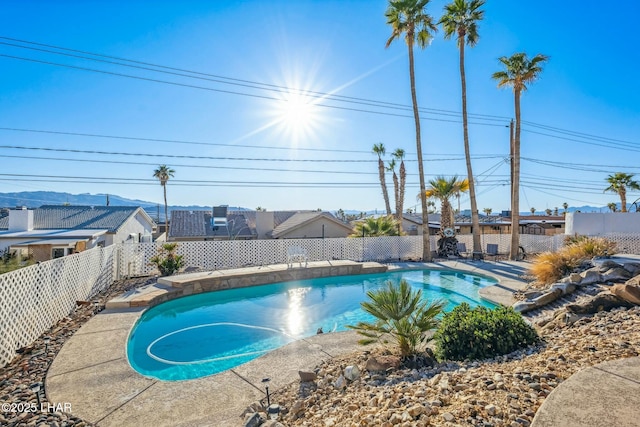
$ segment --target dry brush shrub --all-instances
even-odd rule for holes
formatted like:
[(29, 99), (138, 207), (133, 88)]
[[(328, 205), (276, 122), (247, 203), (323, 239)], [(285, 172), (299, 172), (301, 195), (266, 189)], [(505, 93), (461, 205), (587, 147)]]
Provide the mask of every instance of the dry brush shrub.
[(536, 279), (536, 283), (542, 285), (547, 285), (556, 282), (572, 272), (583, 262), (594, 257), (614, 255), (616, 251), (616, 243), (601, 237), (573, 236), (565, 240), (566, 246), (555, 252), (544, 252), (535, 257), (529, 271)]

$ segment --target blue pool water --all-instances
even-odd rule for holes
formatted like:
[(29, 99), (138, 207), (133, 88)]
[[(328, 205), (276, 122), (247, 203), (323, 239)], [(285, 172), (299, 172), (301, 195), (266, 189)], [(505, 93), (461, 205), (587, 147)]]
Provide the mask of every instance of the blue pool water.
[(481, 300), (478, 295), (479, 288), (497, 283), (493, 279), (454, 271), (436, 270), (412, 270), (378, 274), (334, 277), (297, 281), (199, 294), (173, 300), (151, 308), (144, 313), (134, 327), (129, 338), (127, 352), (131, 366), (141, 374), (163, 380), (181, 380), (197, 378), (218, 373), (242, 364), (295, 340), (314, 335), (320, 326), (326, 332), (347, 330), (346, 326), (374, 319), (360, 308), (360, 303), (367, 300), (366, 292), (381, 287), (388, 279), (398, 283), (402, 277), (415, 288), (422, 289), (424, 298), (446, 300), (446, 312), (464, 301), (473, 306), (481, 305), (493, 307), (491, 303)]

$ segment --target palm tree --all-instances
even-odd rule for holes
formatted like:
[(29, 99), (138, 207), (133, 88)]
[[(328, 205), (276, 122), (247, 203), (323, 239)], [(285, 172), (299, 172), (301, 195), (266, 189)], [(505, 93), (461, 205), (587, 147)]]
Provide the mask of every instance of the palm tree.
[(611, 212), (617, 212), (617, 207), (616, 203), (612, 202), (611, 202), (607, 204), (607, 205)]
[(387, 215), (391, 215), (391, 210), (388, 192), (385, 177), (385, 169), (384, 162), (381, 157), (386, 153), (386, 150), (383, 143), (374, 144), (373, 148), (373, 152), (378, 155), (378, 161), (379, 177), (383, 195)]
[(377, 218), (367, 218), (363, 221), (357, 222), (354, 227), (353, 232), (349, 237), (363, 237), (396, 236), (400, 235), (398, 223), (394, 217), (390, 215), (386, 216), (382, 216)]
[(459, 64), (461, 84), (463, 131), (464, 147), (465, 153), (471, 210), (473, 245), (473, 252), (482, 252), (478, 210), (471, 161), (469, 144), (466, 87), (465, 62), (465, 45), (467, 44), (471, 47), (475, 46), (478, 40), (478, 22), (484, 18), (484, 11), (479, 9), (484, 5), (484, 0), (454, 0), (449, 4), (445, 6), (445, 13), (439, 21), (443, 28), (445, 39), (449, 39), (456, 35), (459, 52)]
[(532, 207), (531, 206), (530, 211), (532, 215), (535, 215), (536, 208), (535, 207)]
[(553, 214), (554, 216), (558, 216), (559, 214), (559, 209), (558, 207), (554, 207)]
[(386, 44), (387, 49), (393, 41), (403, 36), (408, 47), (410, 83), (416, 135), (416, 144), (418, 161), (422, 215), (423, 260), (430, 261), (431, 257), (428, 222), (428, 208), (425, 194), (426, 188), (423, 161), (421, 140), (420, 121), (415, 82), (414, 51), (414, 44), (423, 49), (428, 45), (433, 37), (432, 33), (437, 30), (432, 18), (425, 9), (430, 0), (389, 0), (389, 5), (385, 13), (388, 23), (392, 28), (392, 33)]
[(388, 280), (385, 287), (368, 291), (367, 295), (369, 300), (361, 303), (362, 309), (374, 317), (375, 321), (371, 323), (365, 322), (347, 326), (365, 337), (358, 342), (363, 345), (371, 344), (377, 341), (381, 341), (387, 336), (393, 338), (398, 346), (402, 357), (410, 356), (421, 350), (419, 347), (431, 340), (428, 332), (436, 328), (439, 323), (438, 317), (444, 308), (444, 302), (440, 301), (429, 302), (423, 299), (421, 289), (413, 290), (406, 280), (402, 279), (397, 285)]
[(509, 86), (513, 88), (514, 95), (515, 115), (515, 133), (512, 146), (513, 175), (512, 180), (511, 211), (511, 238), (510, 259), (514, 260), (518, 260), (519, 240), (519, 192), (520, 170), (520, 144), (521, 122), (520, 100), (522, 91), (527, 89), (527, 85), (535, 81), (542, 71), (542, 65), (549, 59), (546, 55), (538, 54), (530, 60), (525, 53), (514, 53), (511, 57), (502, 57), (498, 60), (504, 65), (505, 70), (493, 73), (492, 78), (498, 81), (498, 87), (505, 87)]
[(609, 175), (606, 180), (610, 185), (603, 191), (607, 191), (616, 193), (620, 196), (621, 202), (621, 212), (627, 212), (626, 201), (626, 195), (627, 189), (634, 190), (640, 190), (640, 186), (637, 181), (633, 180), (633, 174), (629, 174), (618, 172), (613, 175)]
[(168, 209), (166, 189), (166, 185), (169, 179), (174, 176), (175, 170), (172, 169), (165, 165), (160, 165), (154, 172), (153, 176), (158, 179), (163, 188), (165, 209), (166, 236), (169, 237), (169, 226)]
[(492, 208), (483, 208), (483, 212), (488, 216), (492, 213)]
[(551, 216), (552, 212), (553, 211), (549, 208), (545, 209), (545, 212), (547, 216)]
[(392, 154), (395, 160), (400, 162), (399, 169), (399, 187), (397, 196), (396, 201), (396, 216), (399, 223), (402, 227), (404, 198), (406, 185), (406, 170), (404, 162), (405, 150), (398, 148)]
[(438, 176), (434, 179), (429, 181), (430, 187), (426, 189), (425, 194), (426, 198), (438, 198), (441, 202), (441, 224), (440, 228), (441, 234), (447, 228), (453, 228), (454, 224), (453, 211), (449, 199), (462, 192), (468, 191), (469, 187), (467, 179), (459, 180), (457, 176), (454, 176), (448, 179), (442, 176)]
[(389, 162), (387, 167), (387, 171), (392, 172), (392, 179), (394, 186), (394, 193), (396, 213), (395, 217), (398, 218), (397, 209), (398, 211), (399, 189), (399, 181), (398, 176), (396, 173), (395, 166), (396, 168), (396, 162), (395, 158), (392, 158)]

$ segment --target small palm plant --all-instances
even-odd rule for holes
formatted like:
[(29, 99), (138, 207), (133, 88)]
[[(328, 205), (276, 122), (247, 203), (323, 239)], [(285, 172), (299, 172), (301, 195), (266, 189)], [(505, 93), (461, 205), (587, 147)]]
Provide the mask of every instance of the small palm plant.
[(150, 263), (156, 266), (162, 276), (169, 276), (180, 270), (184, 265), (184, 260), (182, 255), (176, 255), (175, 252), (177, 248), (177, 243), (165, 243), (158, 249), (158, 253), (150, 259)]
[(441, 314), (445, 303), (441, 301), (429, 302), (422, 299), (422, 293), (420, 289), (414, 291), (406, 280), (402, 279), (399, 284), (395, 284), (391, 281), (387, 281), (384, 288), (367, 291), (368, 301), (361, 303), (362, 309), (377, 319), (372, 323), (360, 322), (356, 325), (349, 325), (348, 328), (353, 329), (365, 337), (358, 342), (364, 346), (376, 342), (381, 342), (389, 336), (397, 343), (402, 357), (418, 354), (421, 345), (425, 344), (431, 339), (427, 333), (438, 326), (439, 321), (436, 317)]
[(362, 237), (363, 235), (367, 237), (393, 236), (397, 236), (401, 235), (400, 227), (399, 223), (396, 219), (389, 215), (390, 216), (383, 216), (376, 218), (367, 218), (363, 221), (357, 222), (350, 237)]

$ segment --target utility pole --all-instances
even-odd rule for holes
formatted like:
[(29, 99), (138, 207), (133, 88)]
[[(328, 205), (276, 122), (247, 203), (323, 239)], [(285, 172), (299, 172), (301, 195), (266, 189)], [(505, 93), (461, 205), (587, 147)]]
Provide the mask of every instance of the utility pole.
[[(510, 131), (510, 188), (511, 200), (515, 199), (514, 198), (514, 190), (513, 186), (514, 178), (514, 121), (512, 118), (509, 125)], [(513, 222), (512, 225), (513, 228)], [(513, 216), (513, 211), (512, 214)]]

